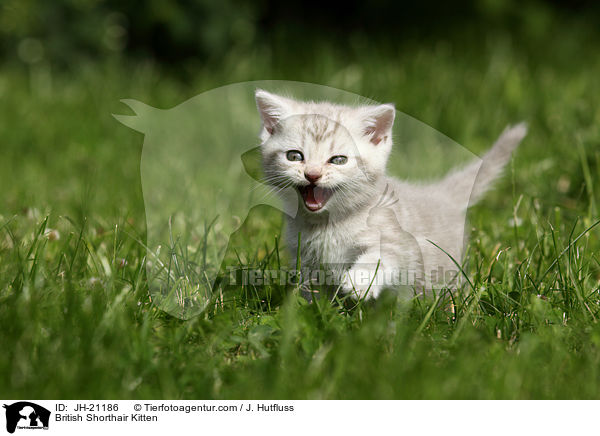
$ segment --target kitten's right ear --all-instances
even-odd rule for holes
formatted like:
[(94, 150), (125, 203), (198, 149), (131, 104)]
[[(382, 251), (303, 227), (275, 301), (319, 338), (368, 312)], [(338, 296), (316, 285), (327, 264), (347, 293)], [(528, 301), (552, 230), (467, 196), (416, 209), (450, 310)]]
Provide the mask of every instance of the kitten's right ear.
[(363, 107), (361, 112), (365, 123), (364, 134), (368, 136), (374, 145), (378, 145), (384, 139), (384, 143), (390, 135), (395, 116), (395, 108), (393, 104), (383, 104), (383, 105)]
[(285, 98), (268, 92), (258, 88), (255, 93), (255, 98), (258, 110), (262, 120), (265, 130), (271, 135), (280, 120), (290, 113), (291, 109), (291, 101)]

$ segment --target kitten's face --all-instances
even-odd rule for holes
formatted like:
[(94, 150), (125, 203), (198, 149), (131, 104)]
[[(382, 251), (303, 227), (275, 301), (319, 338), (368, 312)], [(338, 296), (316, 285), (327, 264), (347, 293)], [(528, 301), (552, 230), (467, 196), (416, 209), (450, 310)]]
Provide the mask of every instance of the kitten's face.
[(353, 108), (322, 103), (302, 103), (259, 91), (255, 98), (263, 121), (262, 144), (263, 164), (267, 183), (281, 189), (290, 187), (296, 190), (304, 213), (317, 216), (325, 211), (336, 212), (349, 212), (369, 199), (376, 181), (384, 174), (386, 161), (391, 147), (391, 128), (395, 109), (390, 105)]

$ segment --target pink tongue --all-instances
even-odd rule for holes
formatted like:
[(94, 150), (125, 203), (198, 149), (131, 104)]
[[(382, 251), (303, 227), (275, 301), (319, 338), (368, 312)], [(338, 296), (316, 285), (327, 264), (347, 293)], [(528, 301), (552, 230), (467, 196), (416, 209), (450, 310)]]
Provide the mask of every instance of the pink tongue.
[(314, 188), (310, 189), (310, 191), (312, 194), (312, 196), (317, 203), (323, 203), (325, 200), (325, 190), (319, 187), (315, 186)]
[(306, 188), (304, 199), (306, 204), (312, 206), (318, 206), (318, 202), (315, 197), (315, 191), (314, 187), (310, 186)]
[(307, 186), (303, 194), (304, 201), (307, 207), (312, 210), (316, 210), (321, 208), (327, 200), (326, 191), (325, 189), (315, 186)]
[(313, 186), (308, 186), (304, 193), (304, 200), (307, 206), (312, 209), (317, 208), (323, 204), (326, 200), (325, 195), (325, 190), (319, 187)]

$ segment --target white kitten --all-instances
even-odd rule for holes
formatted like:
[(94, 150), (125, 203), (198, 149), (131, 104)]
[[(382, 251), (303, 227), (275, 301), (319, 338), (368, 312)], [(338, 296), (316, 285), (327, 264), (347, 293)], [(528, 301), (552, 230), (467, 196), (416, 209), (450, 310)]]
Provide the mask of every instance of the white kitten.
[(287, 244), (294, 258), (298, 250), (298, 234), (301, 234), (300, 255), (303, 269), (325, 272), (325, 279), (341, 285), (341, 290), (359, 298), (375, 297), (386, 287), (401, 289), (406, 296), (434, 288), (455, 287), (460, 279), (459, 269), (452, 259), (460, 262), (462, 257), (466, 209), (477, 202), (501, 173), (511, 154), (526, 134), (526, 126), (521, 124), (506, 130), (483, 159), (451, 173), (441, 180), (427, 184), (415, 184), (385, 176), (385, 171), (392, 144), (391, 132), (396, 110), (392, 104), (352, 107), (327, 103), (301, 102), (259, 90), (255, 93), (257, 105), (263, 124), (261, 133), (263, 165), (266, 181), (280, 191), (289, 211), (298, 208), (296, 216), (288, 219)]

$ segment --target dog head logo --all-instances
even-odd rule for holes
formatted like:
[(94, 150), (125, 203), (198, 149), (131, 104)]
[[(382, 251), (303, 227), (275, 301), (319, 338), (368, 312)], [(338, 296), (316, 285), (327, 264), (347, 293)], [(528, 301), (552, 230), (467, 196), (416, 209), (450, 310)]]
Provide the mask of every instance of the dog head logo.
[(2, 406), (6, 409), (6, 428), (9, 433), (14, 433), (17, 428), (22, 429), (48, 429), (51, 412), (43, 407), (33, 403), (24, 401)]

